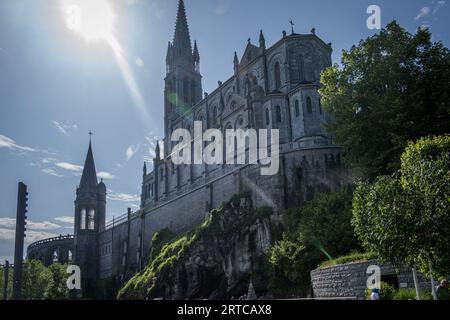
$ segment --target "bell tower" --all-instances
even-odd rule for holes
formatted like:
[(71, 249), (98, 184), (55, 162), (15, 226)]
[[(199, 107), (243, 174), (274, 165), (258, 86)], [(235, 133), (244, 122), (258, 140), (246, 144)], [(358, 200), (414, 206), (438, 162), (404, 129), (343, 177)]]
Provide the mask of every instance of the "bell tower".
[(97, 234), (105, 229), (106, 191), (106, 187), (102, 180), (99, 184), (98, 182), (92, 150), (92, 144), (90, 138), (89, 146), (79, 186), (76, 191), (74, 229), (75, 240), (74, 263), (80, 267), (81, 273), (81, 282), (83, 297), (89, 297), (93, 295), (95, 283), (97, 279), (98, 259), (98, 251)]
[(166, 141), (170, 141), (170, 135), (173, 128), (173, 122), (189, 110), (194, 105), (202, 99), (202, 87), (200, 69), (200, 55), (196, 41), (193, 48), (192, 47), (184, 3), (184, 1), (180, 0), (178, 6), (178, 11), (173, 42), (169, 42), (167, 51), (166, 62), (165, 95), (165, 155), (167, 154), (169, 145)]

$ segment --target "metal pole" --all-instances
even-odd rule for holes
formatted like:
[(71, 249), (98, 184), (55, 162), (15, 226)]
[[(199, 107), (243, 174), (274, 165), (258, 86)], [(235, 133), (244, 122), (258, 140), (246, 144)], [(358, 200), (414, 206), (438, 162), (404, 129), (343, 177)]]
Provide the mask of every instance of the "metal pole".
[(428, 259), (429, 269), (430, 274), (431, 288), (434, 301), (435, 300), (437, 300), (437, 296), (435, 284), (433, 274), (431, 259)]
[(3, 275), (3, 300), (7, 300), (8, 290), (9, 272), (9, 261), (7, 260), (6, 259), (5, 264), (3, 270), (4, 274)]
[(24, 243), (26, 218), (27, 206), (27, 186), (23, 183), (19, 181), (18, 188), (18, 194), (17, 211), (16, 222), (15, 245), (14, 263), (13, 284), (13, 300), (20, 300), (22, 296), (22, 291), (21, 293), (22, 285), (23, 259), (23, 251)]
[(416, 293), (416, 299), (419, 300), (420, 300), (420, 293), (418, 280), (417, 273), (415, 267), (413, 267), (412, 270), (413, 277)]

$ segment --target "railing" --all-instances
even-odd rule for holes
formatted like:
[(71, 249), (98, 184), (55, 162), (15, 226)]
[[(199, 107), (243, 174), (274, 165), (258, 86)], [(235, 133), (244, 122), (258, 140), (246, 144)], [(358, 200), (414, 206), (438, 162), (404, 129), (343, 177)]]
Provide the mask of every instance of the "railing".
[(28, 250), (36, 246), (43, 244), (49, 243), (55, 241), (59, 241), (71, 239), (74, 239), (74, 235), (69, 235), (69, 234), (67, 235), (61, 235), (57, 237), (54, 237), (41, 240), (32, 243), (28, 246)]
[[(113, 217), (113, 219), (106, 222), (105, 226), (105, 230), (107, 230), (119, 225), (127, 221), (128, 221), (128, 213), (126, 213), (117, 217)], [(134, 218), (133, 217), (138, 215), (138, 211), (136, 211), (130, 213), (130, 219)]]

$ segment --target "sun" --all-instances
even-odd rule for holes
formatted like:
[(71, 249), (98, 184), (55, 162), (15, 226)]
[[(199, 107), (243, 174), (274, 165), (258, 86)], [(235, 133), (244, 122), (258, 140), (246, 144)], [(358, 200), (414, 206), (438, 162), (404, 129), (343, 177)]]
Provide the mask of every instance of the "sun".
[(108, 0), (64, 0), (62, 7), (66, 20), (66, 27), (74, 31), (88, 41), (104, 41), (109, 42), (113, 35), (114, 24), (115, 16)]

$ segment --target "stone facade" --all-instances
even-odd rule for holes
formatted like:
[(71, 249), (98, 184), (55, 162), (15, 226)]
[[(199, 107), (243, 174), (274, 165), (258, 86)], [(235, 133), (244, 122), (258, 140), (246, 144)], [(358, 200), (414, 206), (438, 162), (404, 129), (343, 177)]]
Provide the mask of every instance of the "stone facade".
[[(411, 269), (405, 268), (396, 271), (391, 264), (379, 264), (377, 260), (372, 260), (368, 261), (348, 263), (324, 268), (321, 268), (311, 271), (311, 281), (313, 292), (315, 298), (343, 298), (366, 299), (367, 280), (369, 275), (366, 273), (369, 266), (374, 265), (380, 266), (381, 272), (381, 281), (385, 281), (391, 284), (395, 287), (404, 288), (414, 288), (414, 282)], [(423, 274), (419, 273), (418, 277), (421, 290), (431, 288), (430, 283)]]

